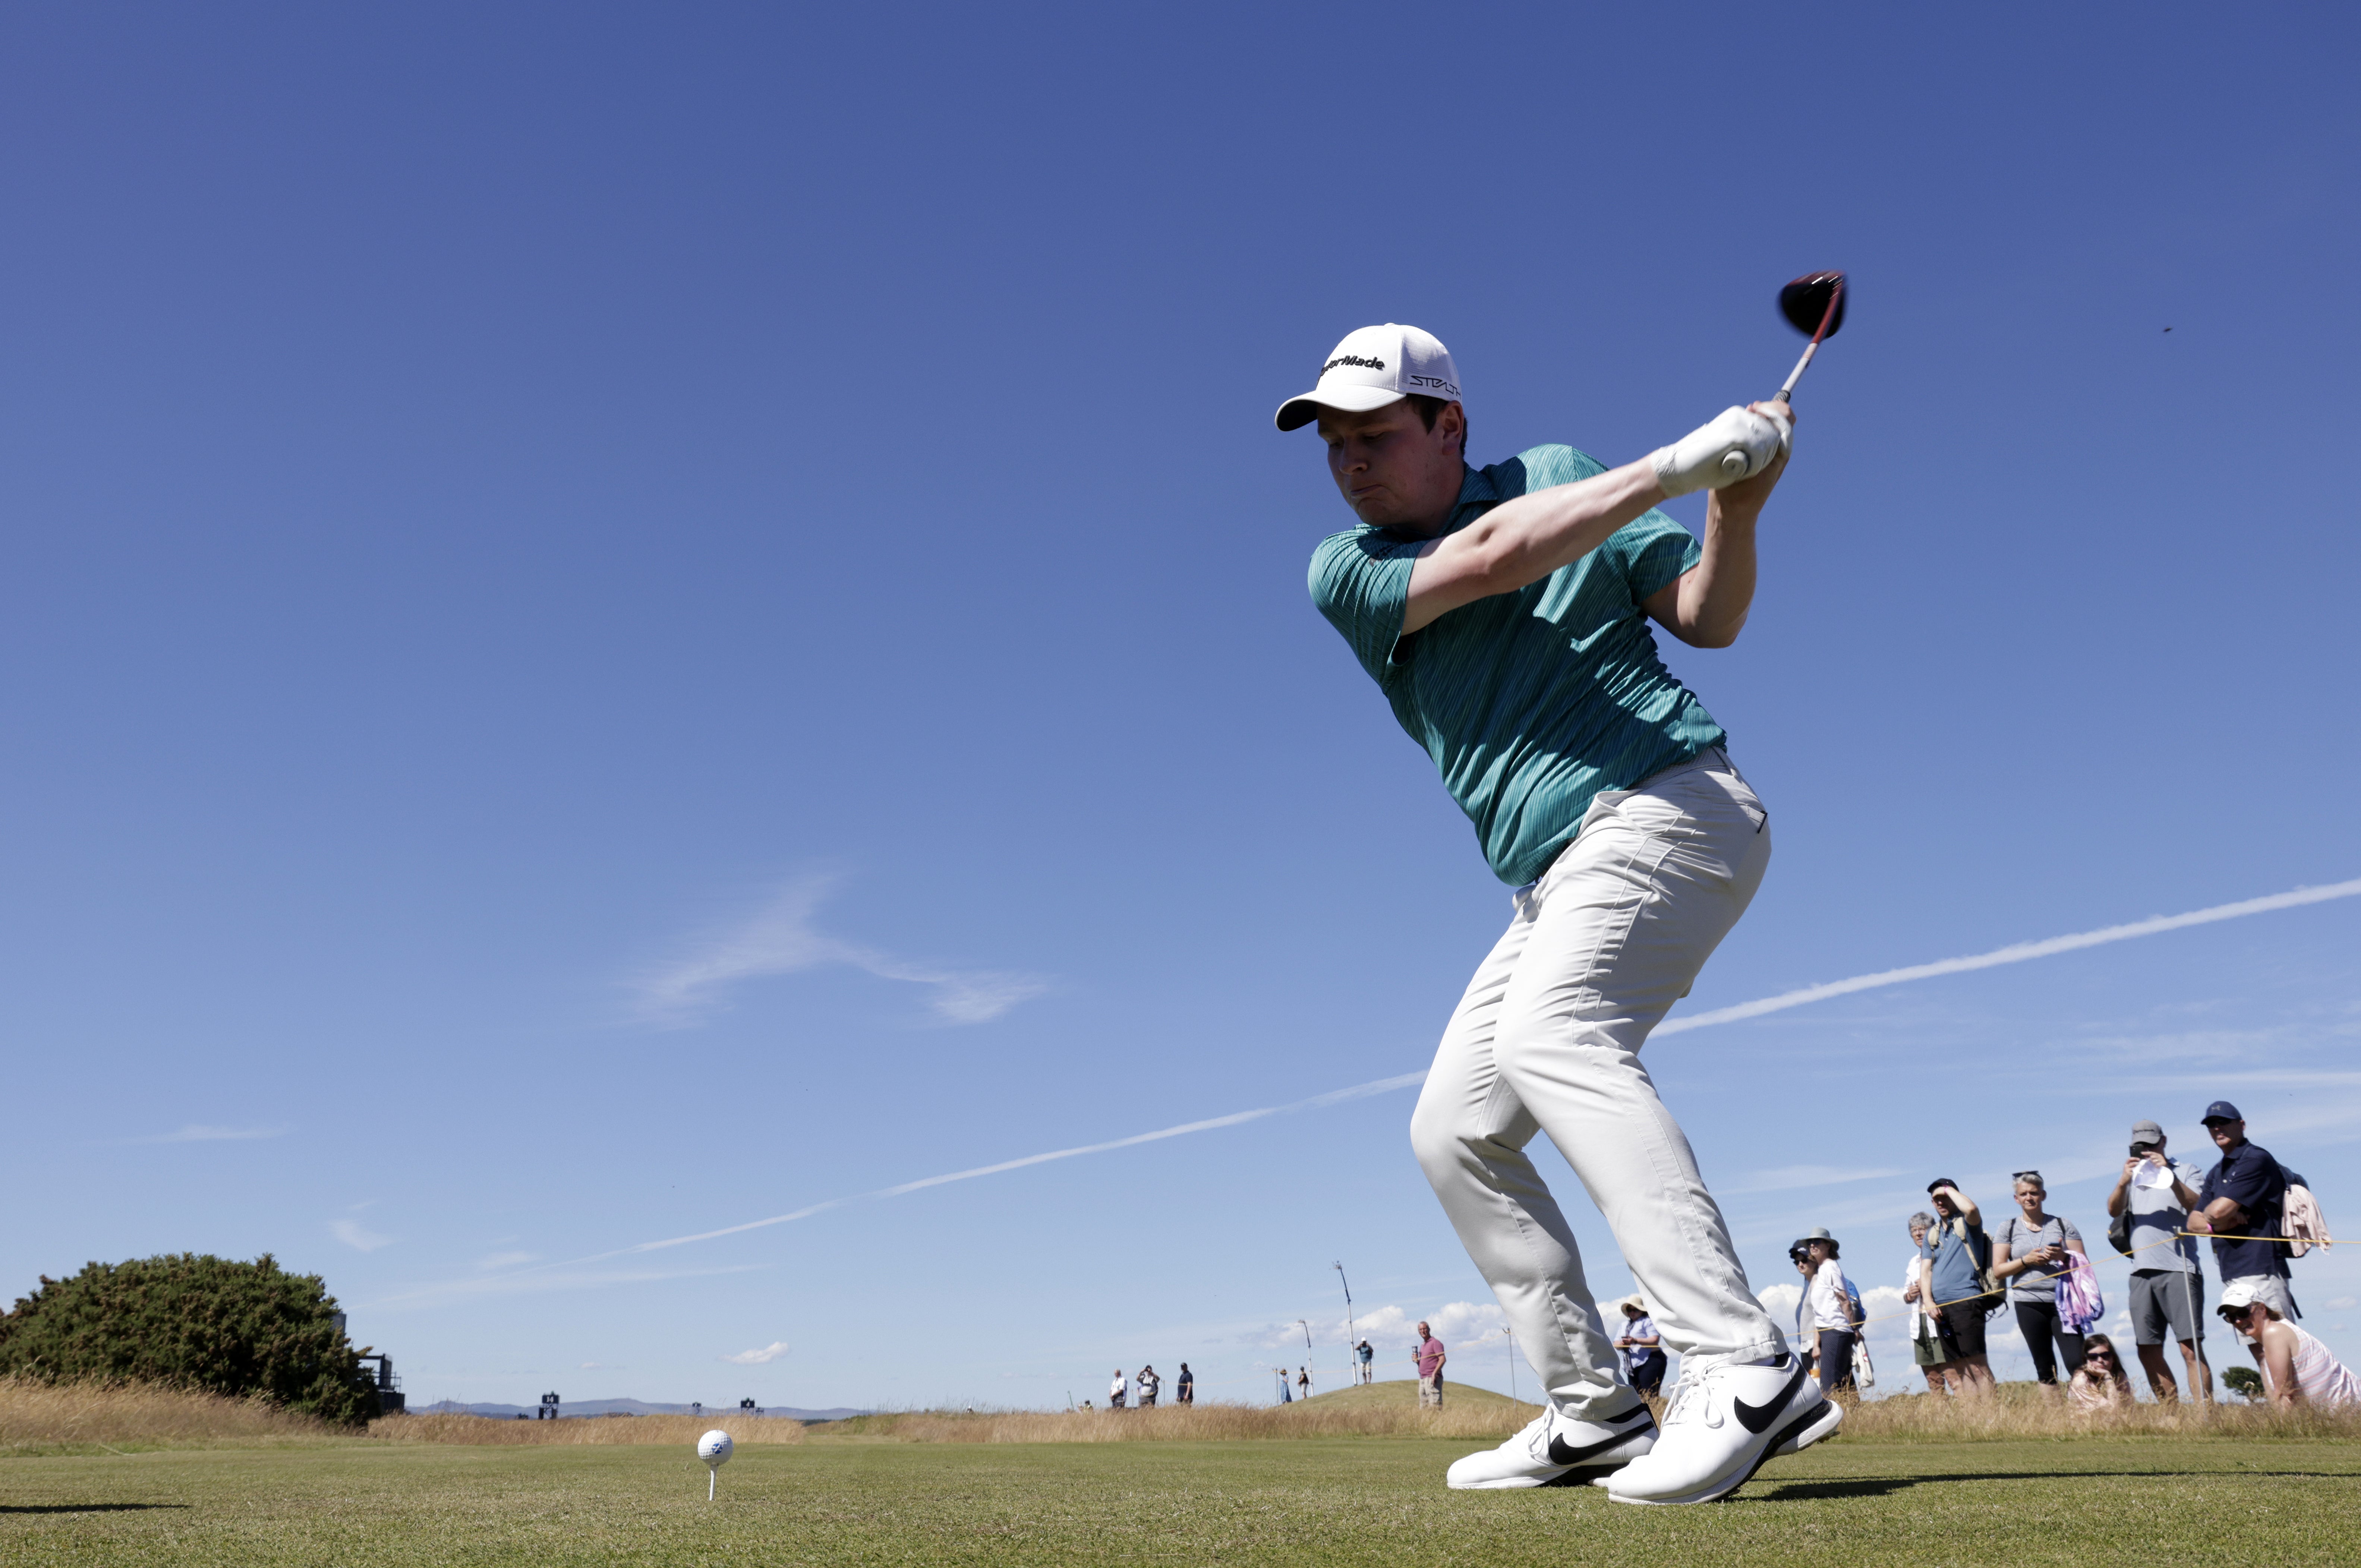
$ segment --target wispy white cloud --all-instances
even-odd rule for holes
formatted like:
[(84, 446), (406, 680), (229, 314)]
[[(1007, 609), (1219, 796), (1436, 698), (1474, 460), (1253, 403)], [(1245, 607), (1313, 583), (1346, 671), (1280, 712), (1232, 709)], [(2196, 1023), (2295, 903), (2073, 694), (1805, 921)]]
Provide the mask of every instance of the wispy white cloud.
[(174, 1132), (148, 1137), (126, 1140), (133, 1143), (165, 1144), (261, 1140), (283, 1136), (290, 1129), (285, 1126), (246, 1128), (188, 1123)]
[(697, 1268), (634, 1267), (598, 1269), (565, 1268), (550, 1271), (527, 1270), (477, 1277), (429, 1282), (357, 1303), (369, 1309), (425, 1308), (458, 1300), (491, 1296), (549, 1292), (757, 1272), (768, 1265), (749, 1264)]
[(813, 919), (836, 879), (812, 875), (789, 885), (760, 914), (697, 953), (644, 975), (635, 985), (635, 1011), (641, 1021), (664, 1028), (690, 1027), (708, 1019), (724, 1004), (726, 992), (740, 981), (834, 966), (851, 967), (882, 979), (926, 986), (933, 992), (929, 1005), (944, 1022), (961, 1025), (987, 1022), (1050, 989), (1044, 977), (1007, 971), (950, 969), (902, 959), (876, 949), (831, 937), (817, 929)]
[[(1349, 1325), (1343, 1315), (1309, 1323), (1316, 1354), (1326, 1354), (1337, 1343), (1350, 1343), (1348, 1333), (1367, 1339), (1375, 1349), (1409, 1347), (1418, 1342), (1416, 1324), (1424, 1321), (1446, 1347), (1499, 1341), (1506, 1332), (1505, 1315), (1496, 1303), (1455, 1301), (1422, 1311), (1411, 1311), (1392, 1303), (1356, 1311)], [(1282, 1349), (1292, 1343), (1301, 1356), (1304, 1326), (1290, 1323), (1263, 1326), (1246, 1336), (1257, 1346)]]
[(786, 1342), (775, 1342), (764, 1347), (731, 1354), (721, 1354), (719, 1359), (726, 1363), (745, 1366), (767, 1365), (788, 1354), (790, 1348)]
[(347, 1218), (335, 1221), (329, 1227), (332, 1234), (338, 1240), (366, 1254), (391, 1244), (393, 1238), (368, 1230), (357, 1220)]
[[(837, 963), (851, 964), (888, 977), (950, 986), (953, 976), (919, 970), (814, 932), (809, 917), (829, 886), (825, 879), (807, 879), (735, 938), (646, 981), (641, 990), (643, 1014), (653, 1021), (692, 1021), (714, 1003), (714, 990), (738, 979)], [(1845, 994), (2024, 961), (2197, 926), (2361, 895), (2361, 878), (2008, 947), (1991, 952), (1881, 971), (1665, 1021), (1653, 1032), (1658, 1036), (1746, 1019)], [(788, 1223), (854, 1202), (883, 1199), (1055, 1161), (1102, 1153), (1399, 1090), (1423, 1082), (1423, 1070), (1344, 1088), (1284, 1105), (1257, 1108), (1125, 1137), (1036, 1154), (811, 1204), (774, 1216), (644, 1243), (501, 1277), (500, 1281), (532, 1279), (536, 1274), (708, 1241)], [(1887, 1179), (1895, 1172), (1791, 1166), (1765, 1177), (1813, 1175), (1795, 1185)], [(2245, 1081), (2262, 1076), (2343, 1085), (2361, 1074), (2248, 1074)], [(2347, 1114), (2342, 1105), (2320, 1113), (2320, 1125), (2337, 1125)], [(1883, 1200), (1863, 1199), (1862, 1218)]]
[(1897, 1168), (1866, 1168), (1855, 1169), (1817, 1165), (1798, 1165), (1762, 1170), (1726, 1190), (1734, 1194), (1784, 1190), (1837, 1185), (1865, 1180), (1889, 1179), (1905, 1173)]

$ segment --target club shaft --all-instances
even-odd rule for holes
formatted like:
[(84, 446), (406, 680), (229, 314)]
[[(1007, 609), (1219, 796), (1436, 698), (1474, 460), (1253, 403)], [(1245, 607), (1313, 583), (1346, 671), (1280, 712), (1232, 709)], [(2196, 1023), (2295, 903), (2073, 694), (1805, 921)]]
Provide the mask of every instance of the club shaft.
[(1791, 393), (1815, 356), (1820, 342), (1816, 337), (1806, 347), (1788, 378), (1774, 396), (1777, 400), (1791, 401)]

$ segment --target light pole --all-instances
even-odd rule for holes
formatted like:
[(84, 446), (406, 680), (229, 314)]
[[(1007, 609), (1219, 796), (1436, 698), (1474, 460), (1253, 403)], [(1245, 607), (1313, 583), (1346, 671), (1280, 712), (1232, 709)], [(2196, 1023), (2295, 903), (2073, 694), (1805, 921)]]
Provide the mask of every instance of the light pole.
[(1357, 1337), (1356, 1332), (1352, 1299), (1349, 1290), (1349, 1284), (1340, 1260), (1331, 1265), (1339, 1274), (1347, 1309), (1347, 1356), (1348, 1384), (1354, 1381), (1357, 1365)]

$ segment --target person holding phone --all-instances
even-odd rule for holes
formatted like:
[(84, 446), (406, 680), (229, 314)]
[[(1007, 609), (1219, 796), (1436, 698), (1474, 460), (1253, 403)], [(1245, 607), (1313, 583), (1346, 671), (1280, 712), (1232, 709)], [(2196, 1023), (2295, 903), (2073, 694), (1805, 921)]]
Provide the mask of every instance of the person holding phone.
[(2070, 1267), (2069, 1256), (2084, 1255), (2084, 1243), (2073, 1223), (2045, 1212), (2046, 1183), (2037, 1169), (2015, 1173), (2014, 1192), (2021, 1212), (2007, 1219), (1994, 1241), (1992, 1272), (1995, 1278), (2008, 1281), (2008, 1294), (2039, 1382), (2053, 1398), (2058, 1393), (2058, 1357), (2062, 1354), (2069, 1376), (2080, 1370), (2084, 1358), (2083, 1336), (2067, 1330), (2059, 1318), (2056, 1299), (2056, 1279)]
[(2131, 1268), (2128, 1310), (2138, 1358), (2154, 1395), (2161, 1404), (2178, 1402), (2179, 1389), (2164, 1351), (2168, 1335), (2179, 1343), (2192, 1395), (2206, 1404), (2213, 1401), (2213, 1376), (2202, 1349), (2204, 1282), (2195, 1239), (2187, 1235), (2189, 1212), (2198, 1204), (2203, 1173), (2197, 1168), (2169, 1157), (2167, 1134), (2155, 1120), (2140, 1120), (2132, 1124), (2127, 1159), (2106, 1203), (2111, 1218), (2128, 1215), (2126, 1240)]

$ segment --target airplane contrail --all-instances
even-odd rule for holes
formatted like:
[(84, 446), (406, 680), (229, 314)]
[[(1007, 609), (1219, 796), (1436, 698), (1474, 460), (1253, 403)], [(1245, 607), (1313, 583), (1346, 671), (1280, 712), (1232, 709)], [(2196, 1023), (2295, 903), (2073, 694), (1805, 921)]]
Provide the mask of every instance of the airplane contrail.
[(1665, 1021), (1653, 1031), (1651, 1037), (1758, 1016), (1837, 996), (1945, 975), (1992, 968), (2179, 929), (2361, 894), (2361, 878), (2323, 886), (2304, 888), (2189, 912), (2005, 947), (1984, 953), (1905, 967), (1803, 988), (1765, 998)]
[[(1998, 967), (2193, 927), (2361, 895), (2361, 878), (2010, 946), (1982, 953), (1903, 967), (1785, 992), (1768, 997), (1664, 1021), (1653, 1032), (1654, 1036), (1748, 1019), (1842, 995), (1947, 975)], [(787, 1223), (855, 1202), (884, 1199), (1037, 1165), (1111, 1151), (1379, 1094), (1422, 1082), (1427, 1073), (1423, 1069), (1278, 1105), (1247, 1110), (1106, 1141), (1039, 1153), (808, 1205), (788, 1212), (699, 1233), (637, 1244), (591, 1256), (540, 1265), (475, 1283), (487, 1284), (548, 1270), (653, 1252)]]

